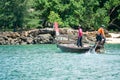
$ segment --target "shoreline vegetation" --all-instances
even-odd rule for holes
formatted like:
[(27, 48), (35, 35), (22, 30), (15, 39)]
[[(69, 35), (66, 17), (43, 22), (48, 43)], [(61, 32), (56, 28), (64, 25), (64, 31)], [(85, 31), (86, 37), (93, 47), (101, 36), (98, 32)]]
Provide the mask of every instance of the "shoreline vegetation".
[[(55, 22), (59, 23), (59, 28), (61, 28), (60, 32), (60, 36), (64, 36), (64, 41), (60, 41), (63, 43), (76, 43), (77, 39), (77, 31), (72, 29), (78, 29), (78, 25), (82, 25), (83, 26), (82, 28), (84, 32), (83, 43), (89, 43), (87, 44), (95, 43), (96, 30), (102, 25), (105, 25), (105, 29), (113, 31), (120, 31), (120, 4), (120, 0), (89, 0), (89, 2), (86, 0), (1, 0), (0, 3), (0, 31), (8, 31), (6, 32), (0, 32), (0, 45), (16, 45), (35, 44), (52, 44), (56, 43), (55, 33), (53, 29), (52, 29)], [(107, 43), (120, 43), (118, 38), (113, 36), (107, 32), (106, 33), (107, 39)], [(69, 38), (70, 42), (66, 39)], [(9, 31), (13, 31), (14, 32), (9, 32)], [(86, 31), (89, 30), (88, 32)]]
[[(55, 44), (56, 42), (55, 38), (56, 38), (54, 29), (52, 28), (46, 28), (42, 29), (35, 29), (26, 31), (18, 32), (0, 32), (0, 45), (19, 45), (34, 44)], [(69, 41), (73, 43), (76, 43), (77, 39), (77, 30), (74, 30), (70, 28), (60, 28), (60, 36), (62, 36), (63, 37), (61, 41), (61, 43), (69, 43)], [(105, 32), (106, 38), (106, 43), (115, 44), (120, 44), (120, 32), (116, 33), (110, 33), (107, 31)], [(83, 33), (83, 43), (94, 44), (96, 39), (95, 40), (96, 33), (97, 31), (87, 31)]]
[(89, 31), (97, 30), (102, 24), (106, 26), (104, 27), (109, 30), (120, 31), (120, 0), (89, 0), (89, 2), (86, 0), (1, 0), (0, 3), (0, 30), (4, 30), (5, 31), (9, 30), (9, 29), (14, 31), (15, 32), (20, 29), (29, 29), (42, 28), (53, 27), (54, 22), (57, 22), (61, 28), (65, 28), (70, 27), (74, 29), (77, 29), (79, 24), (83, 26), (83, 30), (91, 30)]

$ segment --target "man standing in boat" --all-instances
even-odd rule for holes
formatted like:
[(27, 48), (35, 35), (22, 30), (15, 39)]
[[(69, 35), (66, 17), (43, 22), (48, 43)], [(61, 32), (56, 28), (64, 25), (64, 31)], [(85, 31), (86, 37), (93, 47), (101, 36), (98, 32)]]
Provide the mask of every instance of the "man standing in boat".
[(106, 26), (102, 25), (101, 26), (98, 30), (96, 38), (96, 42), (98, 42), (103, 45), (104, 45), (104, 44), (106, 40), (104, 31), (104, 27)]
[(78, 46), (83, 47), (82, 42), (82, 38), (83, 34), (82, 29), (80, 24), (78, 27), (78, 35), (77, 46), (80, 47)]

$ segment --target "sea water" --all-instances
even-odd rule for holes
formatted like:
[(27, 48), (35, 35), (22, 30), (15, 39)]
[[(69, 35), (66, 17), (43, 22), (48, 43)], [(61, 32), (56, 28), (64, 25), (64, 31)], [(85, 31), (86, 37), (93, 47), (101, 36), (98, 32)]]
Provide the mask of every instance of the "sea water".
[(62, 52), (55, 44), (42, 44), (38, 45), (15, 45), (11, 46), (7, 45), (3, 46), (0, 46), (0, 80), (120, 80), (120, 44), (106, 44), (105, 47), (105, 53), (103, 54), (92, 54), (92, 53), (88, 55), (85, 54), (71, 53)]

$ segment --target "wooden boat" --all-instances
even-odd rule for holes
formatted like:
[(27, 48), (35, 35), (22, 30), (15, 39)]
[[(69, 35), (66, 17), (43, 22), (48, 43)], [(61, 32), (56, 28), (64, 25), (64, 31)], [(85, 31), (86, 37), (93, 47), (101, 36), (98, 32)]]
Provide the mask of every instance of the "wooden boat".
[(95, 49), (94, 50), (94, 46), (85, 45), (84, 47), (77, 47), (76, 45), (72, 44), (57, 44), (57, 47), (60, 48), (63, 52), (67, 52), (78, 53), (84, 53), (89, 51), (92, 52), (93, 50), (97, 53), (103, 53), (104, 51), (104, 47), (101, 45), (97, 45)]
[[(99, 43), (99, 44), (96, 45), (96, 43), (93, 47), (93, 45), (91, 46), (88, 44), (84, 44), (84, 47), (79, 47), (76, 45), (74, 44), (76, 44), (75, 41), (70, 39), (70, 37), (67, 41), (66, 37), (65, 38), (66, 40), (63, 39), (64, 37), (64, 36), (61, 37), (61, 35), (56, 38), (60, 38), (60, 39), (56, 40), (57, 47), (61, 49), (63, 52), (67, 52), (80, 53), (84, 53), (88, 51), (90, 51), (92, 54), (92, 50), (93, 51), (97, 53), (103, 53), (104, 49), (104, 45)], [(62, 38), (62, 40), (60, 40), (61, 38)]]
[(73, 44), (57, 44), (57, 47), (61, 49), (62, 51), (67, 52), (80, 53), (84, 53), (88, 51), (90, 51), (88, 50), (92, 47), (91, 46), (79, 47), (78, 47)]

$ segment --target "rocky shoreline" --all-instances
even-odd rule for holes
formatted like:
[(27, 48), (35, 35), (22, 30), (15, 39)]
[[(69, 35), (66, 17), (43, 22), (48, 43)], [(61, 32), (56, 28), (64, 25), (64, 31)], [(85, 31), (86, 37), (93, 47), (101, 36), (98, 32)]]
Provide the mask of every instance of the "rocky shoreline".
[(18, 45), (33, 44), (40, 44), (45, 43), (43, 44), (47, 43), (45, 44), (52, 43), (53, 43), (54, 37), (51, 35), (54, 35), (53, 30), (54, 29), (35, 29), (33, 30), (26, 31), (20, 32), (0, 32), (0, 45)]
[[(54, 32), (53, 28), (46, 28), (42, 29), (35, 29), (27, 31), (19, 32), (0, 32), (0, 45), (19, 45), (34, 44), (54, 44), (56, 42), (55, 35), (55, 30)], [(61, 28), (60, 31), (60, 35), (66, 35), (62, 41), (65, 42), (66, 39), (66, 43), (67, 42), (71, 41), (73, 42), (76, 42), (77, 38), (77, 30), (74, 30), (70, 28)], [(95, 39), (96, 31), (92, 31), (94, 32), (84, 32), (83, 35), (83, 43), (91, 43), (93, 42), (94, 44)], [(107, 38), (112, 38), (112, 36), (107, 32), (106, 31)], [(70, 40), (68, 41), (67, 40), (68, 38)]]

